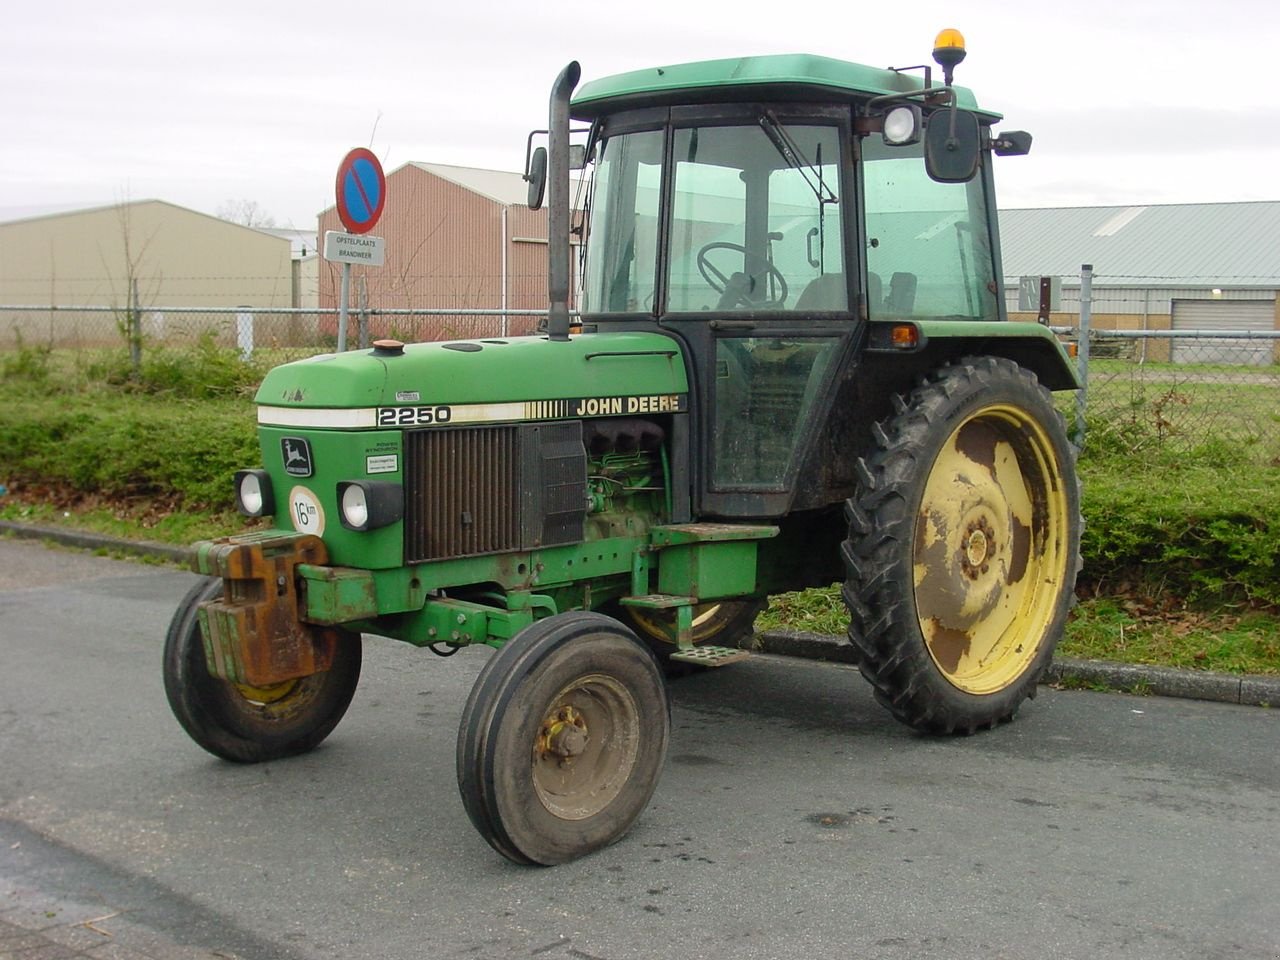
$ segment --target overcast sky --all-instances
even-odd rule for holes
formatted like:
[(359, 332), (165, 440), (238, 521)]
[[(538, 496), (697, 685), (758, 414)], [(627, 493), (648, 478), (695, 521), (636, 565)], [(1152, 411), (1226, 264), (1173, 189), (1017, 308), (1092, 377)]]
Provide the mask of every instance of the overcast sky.
[(547, 4), (532, 0), (251, 3), (136, 0), (126, 4), (47, 0), (9, 5), (0, 37), (6, 91), (0, 101), (0, 220), (54, 205), (90, 206), (154, 197), (213, 214), (230, 201), (253, 201), (282, 225), (314, 229), (316, 213), (332, 203), (336, 165), (351, 146), (371, 146), (388, 171), (410, 160), (514, 170), (522, 165), (526, 131), (545, 125), (548, 87), (563, 64), (579, 59), (585, 80), (640, 67), (731, 56), (807, 52), (883, 66), (926, 63), (938, 28), (961, 28), (970, 51), (955, 80), (974, 89), (981, 104), (1005, 114), (1005, 129), (1027, 129), (1036, 137), (1030, 157), (1001, 159), (996, 173), (1002, 207), (1280, 199), (1280, 92), (1274, 82), (1280, 49), (1280, 5), (1273, 0), (999, 0), (762, 3), (751, 0), (665, 0)]

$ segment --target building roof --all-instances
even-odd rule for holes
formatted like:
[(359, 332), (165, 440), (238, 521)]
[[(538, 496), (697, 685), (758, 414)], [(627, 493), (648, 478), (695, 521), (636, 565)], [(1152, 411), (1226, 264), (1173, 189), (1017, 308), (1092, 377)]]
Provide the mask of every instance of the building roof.
[(1004, 271), (1006, 278), (1045, 275), (1078, 276), (1082, 264), (1092, 264), (1096, 281), (1115, 286), (1161, 286), (1189, 284), (1280, 286), (1280, 201), (1246, 202), (1018, 209), (1001, 210), (999, 217)]
[(58, 218), (65, 218), (151, 206), (161, 206), (177, 212), (243, 230), (250, 230), (255, 233), (265, 233), (279, 239), (290, 239), (281, 231), (250, 227), (203, 212), (158, 199), (137, 199), (95, 206), (66, 207), (65, 205), (25, 208), (25, 215), (3, 220), (3, 213), (11, 208), (0, 208), (0, 226), (8, 226)]
[(527, 201), (528, 187), (521, 173), (465, 167), (434, 163), (412, 162), (411, 165), (463, 187), (468, 190), (505, 205), (523, 204)]
[(305, 230), (293, 228), (271, 227), (255, 227), (259, 232), (266, 233), (273, 236), (289, 240), (293, 259), (302, 259), (316, 254), (318, 237), (316, 230)]
[[(416, 167), (496, 202), (506, 205), (526, 205), (528, 197), (528, 184), (521, 173), (515, 172), (465, 167), (434, 163), (410, 162), (410, 166)], [(570, 176), (570, 199), (575, 209), (581, 205), (580, 190), (584, 182), (580, 177)]]

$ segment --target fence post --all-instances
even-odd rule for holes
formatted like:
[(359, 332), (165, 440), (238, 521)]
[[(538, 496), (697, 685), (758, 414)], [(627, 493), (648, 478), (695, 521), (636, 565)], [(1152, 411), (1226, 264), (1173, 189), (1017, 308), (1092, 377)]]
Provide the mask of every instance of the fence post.
[(237, 308), (236, 318), (237, 344), (240, 351), (241, 357), (245, 362), (251, 360), (254, 346), (254, 316), (249, 305), (242, 305)]
[(1078, 349), (1078, 370), (1081, 387), (1077, 393), (1076, 404), (1075, 444), (1078, 449), (1083, 449), (1085, 440), (1088, 385), (1089, 354), (1092, 300), (1091, 291), (1093, 267), (1090, 263), (1081, 266), (1080, 282)]
[(337, 352), (345, 352), (347, 348), (348, 330), (348, 318), (350, 291), (351, 263), (345, 260), (342, 265), (339, 301), (339, 310), (337, 336)]

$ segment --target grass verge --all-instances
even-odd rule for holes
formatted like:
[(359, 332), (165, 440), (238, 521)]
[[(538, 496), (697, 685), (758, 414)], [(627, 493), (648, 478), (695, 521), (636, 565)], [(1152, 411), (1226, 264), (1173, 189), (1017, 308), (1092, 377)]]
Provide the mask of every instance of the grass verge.
[[(1191, 451), (1169, 451), (1161, 427), (1136, 418), (1090, 424), (1090, 448), (1081, 463), (1086, 521), (1080, 604), (1069, 625), (1060, 651), (1074, 656), (1248, 673), (1280, 674), (1280, 466), (1260, 461), (1250, 445), (1221, 436)], [(118, 363), (100, 377), (64, 378), (41, 351), (26, 347), (4, 362), (0, 393), (7, 415), (0, 423), (0, 482), (10, 489), (0, 500), (0, 519), (70, 527), (113, 536), (182, 545), (245, 528), (232, 509), (231, 474), (260, 460), (249, 387), (257, 371), (210, 343), (191, 356), (156, 355), (136, 379)], [(846, 613), (836, 587), (776, 597), (758, 625), (837, 635), (847, 629)]]

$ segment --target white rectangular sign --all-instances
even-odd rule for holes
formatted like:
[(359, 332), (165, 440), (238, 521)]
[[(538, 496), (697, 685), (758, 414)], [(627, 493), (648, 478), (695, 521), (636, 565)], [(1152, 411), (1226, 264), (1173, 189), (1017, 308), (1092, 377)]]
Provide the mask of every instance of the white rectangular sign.
[(385, 238), (346, 233), (341, 231), (326, 231), (324, 239), (324, 259), (334, 262), (345, 262), (360, 265), (382, 267), (385, 260)]

